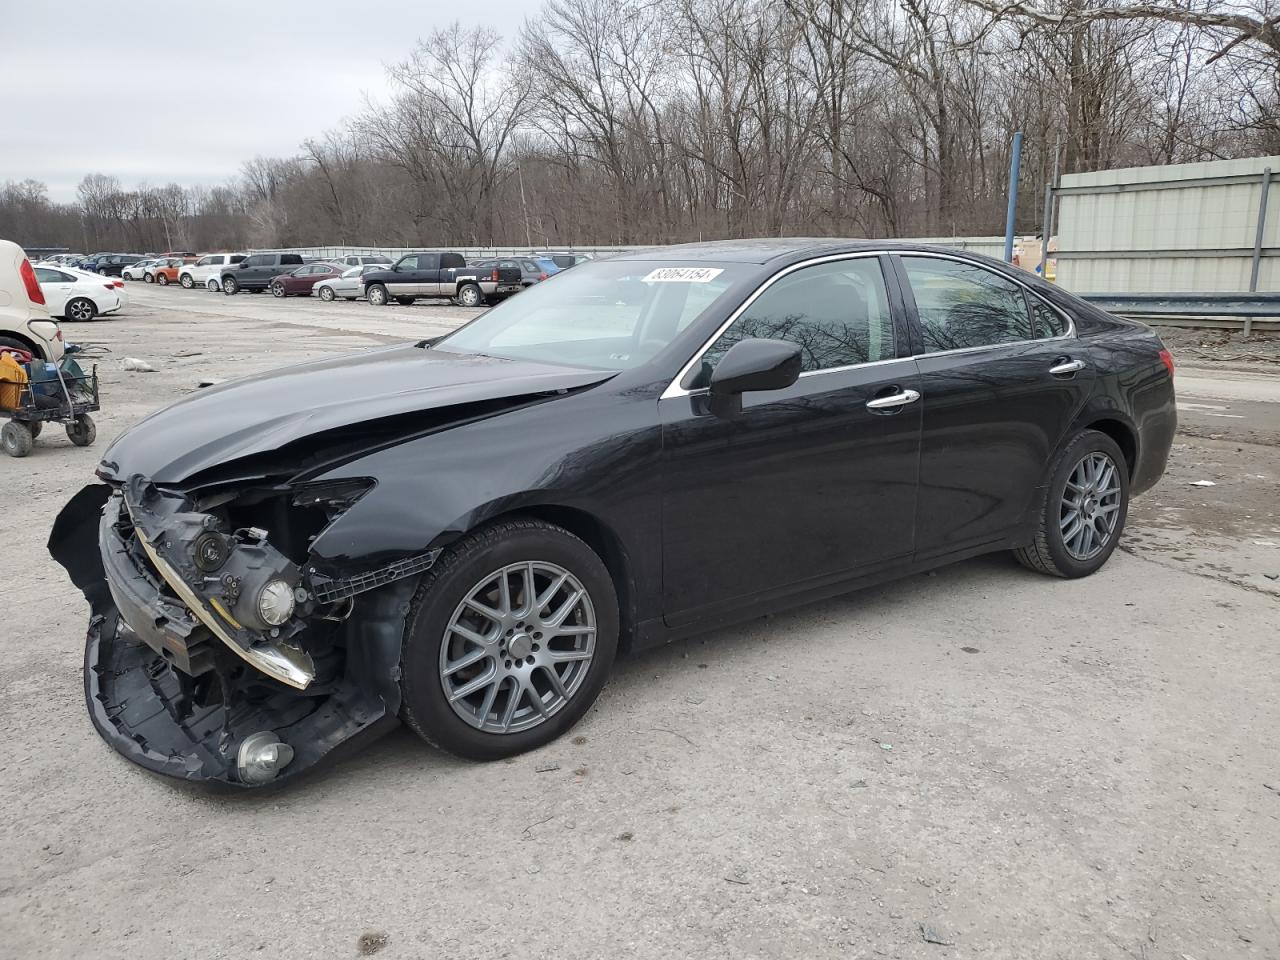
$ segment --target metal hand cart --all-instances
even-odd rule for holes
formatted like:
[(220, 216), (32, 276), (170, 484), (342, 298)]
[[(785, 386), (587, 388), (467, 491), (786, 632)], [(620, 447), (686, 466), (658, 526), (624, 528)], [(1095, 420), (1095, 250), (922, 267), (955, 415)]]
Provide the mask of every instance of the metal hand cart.
[(0, 388), (17, 391), (17, 403), (13, 406), (0, 406), (0, 417), (9, 419), (0, 430), (0, 448), (11, 457), (25, 457), (31, 452), (34, 440), (41, 432), (45, 423), (56, 422), (64, 424), (68, 439), (77, 446), (89, 446), (96, 438), (96, 426), (89, 414), (100, 410), (98, 376), (96, 363), (91, 373), (80, 376), (64, 373), (60, 365), (56, 366), (57, 381), (50, 380), (21, 383), (5, 382)]

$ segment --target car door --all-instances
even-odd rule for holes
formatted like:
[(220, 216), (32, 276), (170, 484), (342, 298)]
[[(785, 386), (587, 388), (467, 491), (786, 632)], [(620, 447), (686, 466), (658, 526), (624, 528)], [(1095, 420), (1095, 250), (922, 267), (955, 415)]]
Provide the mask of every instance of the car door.
[(76, 280), (74, 276), (55, 269), (44, 267), (34, 267), (35, 274), (45, 298), (50, 314), (57, 316), (63, 316), (67, 301), (71, 295)]
[[(433, 296), (439, 296), (445, 293), (445, 286), (441, 268), (441, 257), (439, 253), (425, 253), (419, 255), (419, 275), (421, 279), (418, 291), (420, 295)], [(452, 284), (450, 284), (448, 294), (452, 294)]]
[(934, 557), (1004, 540), (1020, 531), (1037, 505), (1050, 460), (1093, 388), (1094, 372), (1066, 317), (1008, 276), (964, 258), (938, 254), (912, 254), (897, 259), (916, 348), (923, 396), (918, 520), (918, 557)]
[[(883, 271), (888, 259), (864, 254), (798, 266), (773, 278), (746, 303), (695, 364), (697, 375), (667, 389), (659, 403), (662, 438), (663, 615), (672, 626), (729, 614), (735, 609), (806, 587), (822, 587), (880, 567), (909, 562), (913, 549), (920, 415), (918, 375), (908, 347), (894, 278)], [(748, 337), (784, 339), (801, 345), (803, 370), (797, 382), (784, 390), (743, 394), (741, 414), (724, 417), (711, 413), (704, 385), (715, 365), (732, 344)]]
[(418, 294), (421, 283), (421, 278), (418, 272), (419, 255), (408, 255), (403, 257), (391, 268), (396, 277), (384, 283), (388, 291), (392, 296), (403, 295), (410, 296)]

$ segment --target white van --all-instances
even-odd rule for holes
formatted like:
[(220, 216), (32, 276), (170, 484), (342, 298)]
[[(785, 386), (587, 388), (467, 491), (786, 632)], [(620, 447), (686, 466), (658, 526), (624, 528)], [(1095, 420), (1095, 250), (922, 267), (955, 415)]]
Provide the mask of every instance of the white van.
[(201, 285), (214, 292), (220, 291), (220, 274), (225, 267), (241, 263), (247, 255), (243, 253), (220, 253), (204, 255), (195, 262), (183, 267), (179, 274), (179, 281), (182, 287), (188, 289)]

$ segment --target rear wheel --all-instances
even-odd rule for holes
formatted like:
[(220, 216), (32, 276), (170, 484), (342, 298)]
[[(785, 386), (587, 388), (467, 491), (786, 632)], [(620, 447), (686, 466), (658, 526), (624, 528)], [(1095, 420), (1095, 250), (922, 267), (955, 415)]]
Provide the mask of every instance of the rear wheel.
[(388, 304), (389, 300), (388, 294), (386, 288), (378, 283), (369, 287), (367, 291), (367, 298), (369, 303), (376, 306), (384, 306)]
[(88, 414), (81, 414), (72, 422), (66, 425), (66, 433), (69, 440), (75, 445), (83, 447), (88, 446), (93, 443), (96, 438), (96, 425)]
[(145, 282), (150, 283), (154, 283), (154, 275), (151, 273), (145, 273), (144, 278)]
[(1067, 578), (1084, 577), (1099, 569), (1116, 549), (1126, 520), (1129, 496), (1128, 467), (1122, 451), (1112, 438), (1098, 431), (1085, 430), (1063, 449), (1051, 470), (1036, 536), (1029, 546), (1015, 550), (1015, 556), (1028, 568), (1047, 574)]
[(218, 292), (220, 288), (219, 287), (217, 280), (211, 278), (207, 282), (207, 289), (211, 292)]
[(8, 455), (15, 458), (20, 458), (28, 456), (32, 449), (34, 438), (29, 428), (23, 423), (15, 421), (9, 421), (0, 430), (0, 448)]
[(335, 300), (336, 296), (332, 288), (327, 286), (322, 286), (319, 290), (318, 295), (321, 300), (327, 302), (331, 302)]
[(589, 546), (566, 530), (535, 520), (516, 519), (500, 522), (471, 534), (450, 547), (423, 578), (410, 608), (401, 663), (402, 713), (407, 724), (428, 741), (459, 756), (484, 760), (505, 757), (544, 745), (567, 731), (585, 714), (603, 687), (614, 658), (618, 637), (618, 607), (615, 589), (605, 565)]
[(185, 289), (192, 289), (194, 285), (194, 278), (189, 274), (183, 274), (180, 278), (180, 284)]
[(483, 301), (482, 293), (479, 287), (474, 284), (466, 284), (457, 291), (457, 299), (460, 305), (471, 308), (477, 307), (481, 305)]
[(65, 316), (67, 320), (78, 322), (86, 322), (94, 319), (97, 313), (96, 305), (87, 298), (75, 298), (68, 303), (65, 308)]
[(224, 294), (229, 296), (234, 295), (239, 291), (239, 287), (238, 283), (234, 277), (228, 277), (223, 280), (222, 287)]

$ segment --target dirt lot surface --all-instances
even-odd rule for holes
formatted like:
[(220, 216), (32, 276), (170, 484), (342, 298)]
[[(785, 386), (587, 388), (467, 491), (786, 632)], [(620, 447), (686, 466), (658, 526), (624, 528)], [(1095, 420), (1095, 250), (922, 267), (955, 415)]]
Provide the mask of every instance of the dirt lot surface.
[[(1, 458), (0, 571), (4, 624), (0, 629), (0, 956), (17, 958), (468, 957), (1169, 958), (1280, 957), (1280, 460), (1277, 379), (1181, 366), (1180, 401), (1191, 404), (1164, 483), (1134, 505), (1122, 552), (1087, 582), (1059, 582), (1027, 572), (1003, 556), (984, 558), (626, 659), (575, 735), (507, 763), (470, 764), (442, 756), (401, 730), (357, 758), (271, 795), (214, 796), (151, 777), (114, 754), (93, 733), (82, 702), (81, 665), (86, 606), (43, 550), (52, 519), (117, 434), (198, 382), (446, 330), (467, 314), (449, 305), (383, 308), (133, 287), (134, 302), (120, 318), (67, 328), (69, 339), (107, 346), (98, 445), (82, 451), (54, 432), (24, 462)], [(150, 360), (158, 373), (124, 373), (123, 357)]]

